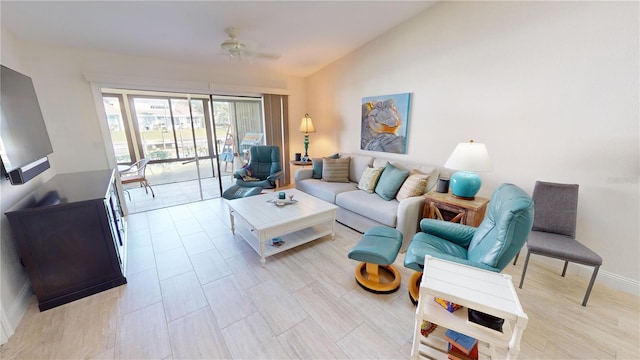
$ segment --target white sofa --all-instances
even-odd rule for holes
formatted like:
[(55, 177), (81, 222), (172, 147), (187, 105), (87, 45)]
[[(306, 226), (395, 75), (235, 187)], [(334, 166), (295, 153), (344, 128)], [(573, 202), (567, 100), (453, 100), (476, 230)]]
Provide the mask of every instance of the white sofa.
[(430, 176), (425, 192), (432, 190), (435, 186), (440, 170), (435, 166), (390, 160), (378, 157), (366, 155), (342, 153), (339, 158), (350, 157), (349, 183), (333, 182), (326, 182), (312, 177), (313, 170), (308, 168), (299, 169), (295, 174), (295, 187), (299, 190), (339, 206), (337, 213), (337, 221), (360, 232), (365, 232), (369, 227), (383, 225), (398, 229), (403, 235), (403, 240), (401, 252), (405, 252), (407, 247), (413, 236), (417, 231), (422, 215), (424, 204), (424, 196), (411, 197), (400, 201), (393, 199), (388, 202), (375, 193), (369, 193), (357, 188), (363, 172), (366, 167), (385, 167), (387, 161), (396, 167), (405, 170), (415, 169)]

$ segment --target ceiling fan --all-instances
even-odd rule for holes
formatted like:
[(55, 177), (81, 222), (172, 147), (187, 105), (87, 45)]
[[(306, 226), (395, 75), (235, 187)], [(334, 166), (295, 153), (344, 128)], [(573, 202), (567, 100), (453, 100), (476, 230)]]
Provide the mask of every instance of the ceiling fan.
[(222, 49), (226, 51), (231, 58), (241, 58), (246, 56), (250, 56), (255, 57), (274, 60), (279, 58), (280, 56), (276, 54), (262, 53), (255, 52), (251, 51), (247, 45), (243, 42), (237, 39), (237, 34), (236, 29), (232, 27), (225, 28), (225, 33), (230, 37), (224, 41), (220, 45)]

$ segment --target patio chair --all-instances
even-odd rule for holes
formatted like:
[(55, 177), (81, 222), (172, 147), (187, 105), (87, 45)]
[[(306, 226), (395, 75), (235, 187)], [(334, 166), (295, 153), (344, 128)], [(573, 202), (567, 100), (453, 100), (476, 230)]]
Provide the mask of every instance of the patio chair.
[[(144, 158), (133, 164), (126, 170), (120, 172), (121, 182), (123, 185), (133, 183), (139, 183), (141, 187), (144, 186), (146, 194), (151, 189), (152, 197), (156, 198), (154, 192), (149, 182), (145, 177), (146, 167), (149, 161), (150, 160), (146, 158)], [(130, 200), (131, 200), (130, 194), (127, 192)]]

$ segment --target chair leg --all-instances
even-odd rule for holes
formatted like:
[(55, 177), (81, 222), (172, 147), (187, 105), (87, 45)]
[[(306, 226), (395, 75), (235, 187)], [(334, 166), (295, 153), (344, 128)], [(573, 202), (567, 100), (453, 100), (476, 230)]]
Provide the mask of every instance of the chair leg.
[(521, 279), (519, 286), (520, 289), (522, 289), (523, 284), (526, 272), (528, 265), (529, 259), (531, 254), (528, 250), (522, 274)]
[(599, 265), (594, 267), (594, 270), (589, 284), (583, 301), (582, 304), (582, 306), (586, 306), (588, 300), (593, 286), (595, 282), (596, 277), (600, 267)]
[(565, 261), (562, 273), (562, 275), (560, 276), (565, 277), (566, 272), (568, 265), (569, 262), (567, 261)]
[(147, 186), (151, 191), (152, 193), (152, 197), (155, 198), (155, 195), (153, 190), (149, 182), (147, 181), (145, 181), (145, 191)]
[(518, 252), (515, 257), (513, 263), (513, 265), (516, 265), (519, 255), (519, 252)]

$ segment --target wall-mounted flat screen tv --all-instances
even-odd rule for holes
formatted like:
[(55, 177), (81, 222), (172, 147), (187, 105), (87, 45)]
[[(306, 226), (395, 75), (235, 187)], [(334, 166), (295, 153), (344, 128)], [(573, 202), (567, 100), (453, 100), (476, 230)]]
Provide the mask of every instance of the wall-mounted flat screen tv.
[(0, 80), (0, 157), (3, 167), (12, 184), (21, 184), (31, 179), (49, 167), (47, 155), (54, 153), (44, 121), (33, 83), (31, 78), (7, 67), (1, 65)]

